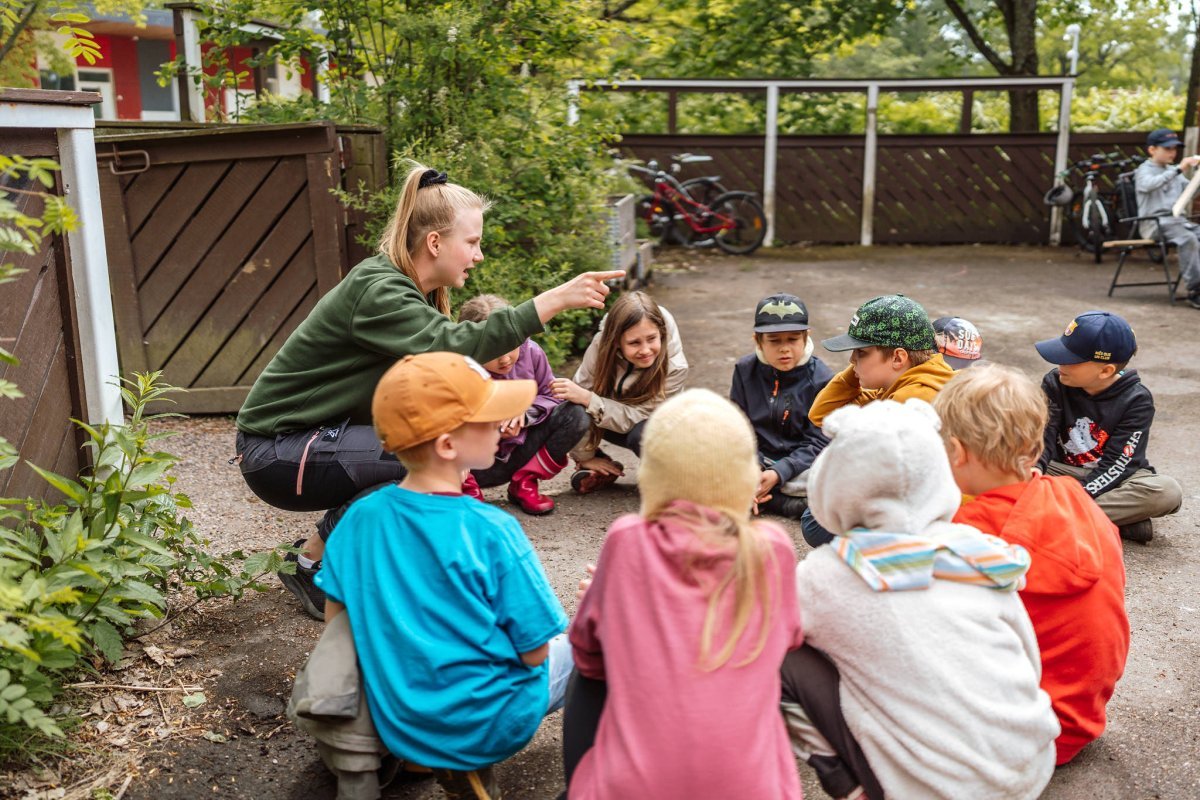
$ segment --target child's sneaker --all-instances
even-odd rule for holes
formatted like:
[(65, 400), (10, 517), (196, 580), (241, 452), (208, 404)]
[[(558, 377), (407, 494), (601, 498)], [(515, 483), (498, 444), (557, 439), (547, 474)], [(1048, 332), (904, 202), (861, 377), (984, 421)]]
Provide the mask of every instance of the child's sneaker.
[(1119, 526), (1119, 533), (1121, 538), (1127, 540), (1144, 544), (1149, 543), (1153, 538), (1153, 526), (1151, 518), (1126, 525)]
[[(326, 596), (322, 590), (315, 586), (314, 579), (321, 566), (321, 561), (315, 562), (312, 567), (304, 567), (298, 563), (298, 554), (290, 553), (285, 556), (285, 561), (296, 563), (296, 569), (294, 574), (290, 574), (280, 571), (277, 575), (284, 587), (299, 599), (306, 613), (311, 617), (319, 621), (325, 621), (324, 613)], [(301, 549), (306, 540), (301, 539), (296, 542), (294, 546)]]
[(493, 768), (489, 766), (478, 770), (462, 771), (439, 769), (434, 770), (435, 777), (449, 800), (502, 800), (502, 795)]

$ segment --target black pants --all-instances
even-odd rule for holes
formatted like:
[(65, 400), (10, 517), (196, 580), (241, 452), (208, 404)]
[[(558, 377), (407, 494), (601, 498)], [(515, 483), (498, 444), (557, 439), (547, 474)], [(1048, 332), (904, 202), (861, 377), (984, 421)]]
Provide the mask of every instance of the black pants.
[(585, 678), (576, 669), (571, 676), (566, 693), (563, 722), (563, 756), (565, 784), (569, 785), (574, 772), (586, 752), (592, 748), (607, 695), (607, 685), (605, 681)]
[(238, 431), (236, 444), (242, 474), (250, 489), (263, 501), (274, 507), (289, 511), (327, 511), (317, 527), (319, 536), (325, 541), (352, 501), (381, 487), (403, 479), (407, 472), (394, 455), (384, 450), (373, 427), (365, 425), (350, 425), (345, 423), (266, 438)]
[(810, 646), (806, 645), (786, 655), (781, 671), (782, 702), (794, 704), (802, 708), (815, 729), (821, 734), (835, 752), (835, 756), (813, 755), (808, 758), (809, 765), (813, 767), (823, 788), (832, 797), (843, 797), (858, 786), (862, 786), (868, 800), (883, 800), (884, 793), (862, 751), (846, 723), (840, 706), (840, 677), (836, 667), (824, 653)]
[(539, 423), (527, 428), (524, 442), (511, 451), (505, 460), (497, 460), (488, 469), (472, 471), (479, 485), (484, 488), (506, 484), (511, 480), (514, 473), (523, 467), (544, 447), (555, 462), (565, 463), (569, 452), (588, 433), (591, 419), (583, 407), (573, 403), (563, 402), (554, 408), (548, 417)]
[(620, 433), (604, 430), (602, 435), (603, 440), (626, 449), (640, 457), (641, 451), (641, 445), (647, 421), (643, 421), (636, 424), (626, 433)]
[(802, 533), (805, 540), (811, 547), (815, 548), (833, 541), (834, 535), (820, 525), (812, 514), (811, 509), (806, 507), (800, 518)]

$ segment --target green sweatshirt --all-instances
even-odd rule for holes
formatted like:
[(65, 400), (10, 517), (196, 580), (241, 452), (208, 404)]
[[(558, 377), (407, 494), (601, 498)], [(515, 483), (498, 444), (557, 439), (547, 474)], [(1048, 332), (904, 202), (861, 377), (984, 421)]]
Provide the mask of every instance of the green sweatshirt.
[(543, 329), (532, 299), (516, 307), (496, 309), (484, 322), (455, 322), (438, 311), (410, 280), (384, 255), (377, 255), (357, 264), (335, 288), (321, 298), (258, 377), (236, 419), (240, 432), (268, 436), (340, 423), (348, 418), (352, 424), (371, 424), (371, 401), (378, 380), (389, 367), (405, 355), (446, 350), (468, 355), (483, 363), (517, 348), (524, 340)]

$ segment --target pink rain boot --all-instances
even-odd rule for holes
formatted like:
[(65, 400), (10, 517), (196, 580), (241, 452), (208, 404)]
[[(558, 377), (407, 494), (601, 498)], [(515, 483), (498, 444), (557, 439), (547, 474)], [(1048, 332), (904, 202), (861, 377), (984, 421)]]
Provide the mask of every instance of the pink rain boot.
[(538, 481), (552, 478), (565, 468), (566, 462), (561, 463), (555, 462), (544, 446), (528, 463), (514, 474), (508, 488), (508, 499), (530, 515), (543, 515), (551, 513), (556, 506), (553, 499), (538, 492)]
[(461, 490), (464, 495), (472, 497), (482, 502), (486, 502), (475, 477), (472, 472), (467, 472), (462, 484)]

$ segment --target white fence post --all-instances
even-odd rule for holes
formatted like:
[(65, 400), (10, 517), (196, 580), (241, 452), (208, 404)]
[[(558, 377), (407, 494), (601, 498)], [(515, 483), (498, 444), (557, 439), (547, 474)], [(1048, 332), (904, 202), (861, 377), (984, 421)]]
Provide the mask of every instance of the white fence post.
[(205, 122), (204, 92), (200, 81), (189, 72), (202, 70), (203, 65), (198, 22), (201, 13), (198, 6), (189, 2), (175, 2), (164, 4), (174, 13), (174, 30), (177, 52), (182, 56), (183, 68), (177, 77), (181, 99), (181, 117), (184, 121)]
[[(1071, 110), (1074, 82), (1073, 78), (1066, 81), (1061, 87), (1058, 129), (1054, 165), (1054, 176), (1053, 185), (1060, 185), (1065, 181), (1061, 176), (1067, 165), (1070, 131)], [(1063, 206), (1053, 205), (1051, 209), (1049, 244), (1054, 247), (1060, 245), (1062, 240), (1063, 214)]]
[(60, 165), (66, 198), (83, 223), (80, 228), (67, 234), (74, 289), (74, 302), (79, 328), (80, 355), (84, 380), (83, 392), (86, 418), (92, 424), (107, 422), (118, 424), (123, 423), (123, 407), (119, 388), (114, 383), (120, 375), (99, 188), (94, 138), (94, 117), (91, 107), (84, 106), (60, 110), (71, 117), (58, 127)]
[(877, 158), (877, 114), (879, 87), (878, 83), (870, 83), (867, 88), (866, 120), (863, 169), (863, 188), (860, 245), (869, 246), (873, 244), (873, 216), (875, 201)]
[(767, 88), (766, 124), (764, 150), (763, 205), (766, 221), (765, 247), (772, 247), (776, 237), (776, 176), (777, 170), (779, 85), (772, 83)]

